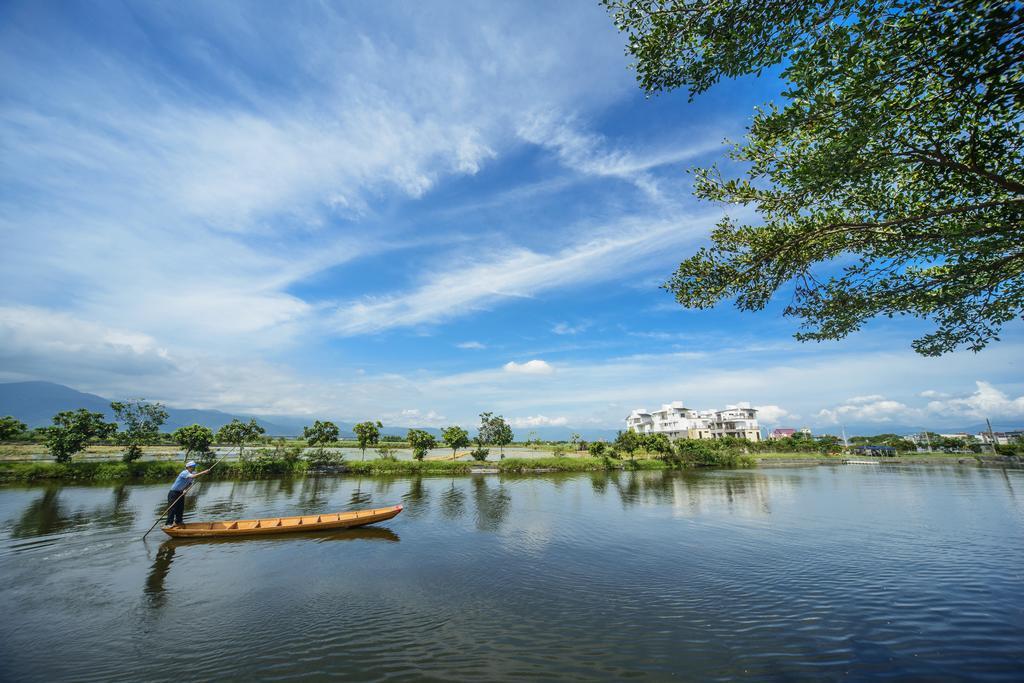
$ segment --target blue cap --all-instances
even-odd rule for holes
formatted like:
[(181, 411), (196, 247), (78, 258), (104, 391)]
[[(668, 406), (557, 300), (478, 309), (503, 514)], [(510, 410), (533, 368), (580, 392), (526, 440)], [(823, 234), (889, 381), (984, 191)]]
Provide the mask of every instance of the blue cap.
[(194, 467), (196, 466), (196, 462), (194, 461), (188, 461), (190, 462), (186, 463), (186, 467)]

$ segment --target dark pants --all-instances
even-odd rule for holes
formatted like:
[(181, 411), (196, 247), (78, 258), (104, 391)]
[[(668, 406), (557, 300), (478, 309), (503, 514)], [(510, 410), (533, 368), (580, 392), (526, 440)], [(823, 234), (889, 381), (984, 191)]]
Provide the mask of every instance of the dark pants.
[(183, 517), (185, 505), (185, 497), (182, 491), (171, 490), (168, 494), (168, 504), (174, 504), (168, 509), (167, 518), (167, 527), (176, 523), (179, 524), (183, 523)]

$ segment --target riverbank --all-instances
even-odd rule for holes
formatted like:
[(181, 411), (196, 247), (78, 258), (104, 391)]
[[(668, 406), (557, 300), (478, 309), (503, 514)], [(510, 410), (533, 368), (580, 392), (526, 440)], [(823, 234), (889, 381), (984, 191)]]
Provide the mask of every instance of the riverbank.
[[(209, 480), (240, 479), (261, 479), (294, 476), (319, 475), (466, 475), (476, 473), (505, 472), (509, 473), (598, 471), (616, 469), (671, 469), (675, 465), (659, 460), (616, 460), (584, 457), (562, 458), (512, 458), (491, 462), (391, 460), (347, 461), (335, 466), (313, 469), (306, 460), (289, 461), (258, 458), (246, 461), (220, 462), (205, 478)], [(0, 462), (0, 483), (52, 481), (101, 482), (121, 481), (152, 482), (173, 480), (183, 466), (177, 461), (141, 461), (130, 463), (117, 462), (75, 461), (68, 463), (40, 462)]]
[[(347, 461), (326, 468), (314, 468), (305, 460), (286, 460), (261, 457), (249, 460), (221, 461), (205, 479), (210, 480), (252, 480), (313, 475), (462, 475), (500, 473), (586, 472), (591, 471), (688, 469), (692, 464), (650, 458), (616, 459), (572, 456), (543, 458), (510, 458), (494, 461), (429, 461), (376, 459), (364, 461)], [(154, 460), (125, 463), (111, 460), (99, 461), (89, 459), (63, 463), (31, 461), (27, 462), (0, 462), (0, 484), (57, 481), (86, 482), (108, 482), (127, 481), (144, 483), (173, 480), (182, 467), (180, 460)], [(1024, 460), (1017, 456), (966, 455), (961, 454), (930, 454), (906, 457), (875, 459), (857, 459), (855, 464), (880, 465), (941, 465), (1019, 467), (1024, 466)], [(761, 454), (741, 458), (736, 466), (764, 468), (795, 466), (844, 465), (852, 459), (840, 456), (823, 457), (811, 454)]]

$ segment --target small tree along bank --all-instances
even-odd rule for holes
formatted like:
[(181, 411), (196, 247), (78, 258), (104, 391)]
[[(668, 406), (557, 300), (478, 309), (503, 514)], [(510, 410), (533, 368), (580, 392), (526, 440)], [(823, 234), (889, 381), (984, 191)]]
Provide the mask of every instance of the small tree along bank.
[(466, 447), (471, 443), (469, 437), (468, 432), (460, 426), (455, 425), (442, 429), (442, 438), (444, 441), (453, 452), (453, 459), (454, 461), (458, 449)]
[(217, 442), (230, 444), (238, 448), (239, 459), (244, 459), (244, 445), (257, 442), (265, 432), (264, 428), (259, 425), (253, 417), (247, 424), (235, 418), (217, 431)]
[(156, 444), (160, 436), (160, 428), (167, 419), (168, 413), (161, 403), (148, 403), (142, 400), (133, 400), (124, 402), (112, 402), (111, 407), (118, 421), (124, 425), (124, 430), (118, 434), (118, 442), (125, 447), (123, 454), (123, 462), (133, 462), (142, 456), (142, 446)]
[(107, 423), (103, 414), (82, 409), (74, 411), (63, 411), (54, 416), (53, 425), (46, 430), (46, 447), (58, 463), (70, 462), (72, 456), (81, 451), (91, 439), (108, 439), (117, 432), (117, 423)]
[(356, 435), (359, 446), (362, 452), (362, 459), (365, 459), (365, 452), (367, 447), (375, 446), (379, 443), (380, 435), (380, 429), (383, 424), (379, 421), (367, 421), (354, 425), (353, 430)]

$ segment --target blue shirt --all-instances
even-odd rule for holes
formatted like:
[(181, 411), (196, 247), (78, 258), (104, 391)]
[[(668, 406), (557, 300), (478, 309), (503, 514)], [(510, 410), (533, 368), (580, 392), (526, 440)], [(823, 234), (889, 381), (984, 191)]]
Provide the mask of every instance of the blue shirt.
[(188, 469), (184, 469), (177, 477), (171, 489), (172, 491), (179, 492), (183, 491), (191, 485), (191, 481), (195, 476), (195, 474), (189, 472)]

